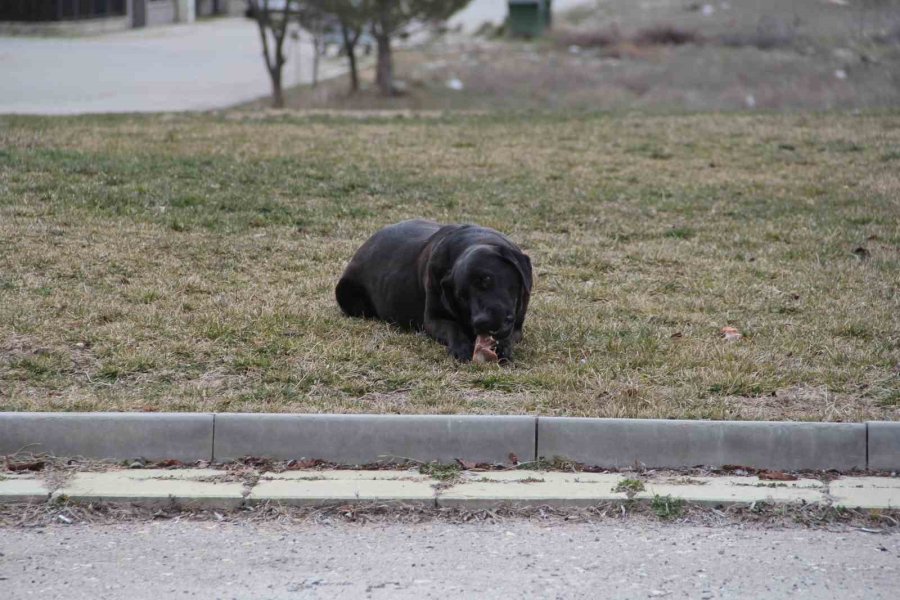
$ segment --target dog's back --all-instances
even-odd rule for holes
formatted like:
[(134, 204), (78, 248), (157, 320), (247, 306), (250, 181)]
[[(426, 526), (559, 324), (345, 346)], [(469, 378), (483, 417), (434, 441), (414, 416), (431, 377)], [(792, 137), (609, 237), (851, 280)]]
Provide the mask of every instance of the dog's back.
[(342, 310), (349, 316), (381, 319), (401, 326), (418, 328), (422, 325), (425, 303), (425, 291), (420, 282), (418, 271), (418, 261), (429, 241), (441, 228), (439, 224), (424, 220), (409, 220), (388, 226), (375, 233), (359, 249), (349, 263), (336, 287), (336, 299)]

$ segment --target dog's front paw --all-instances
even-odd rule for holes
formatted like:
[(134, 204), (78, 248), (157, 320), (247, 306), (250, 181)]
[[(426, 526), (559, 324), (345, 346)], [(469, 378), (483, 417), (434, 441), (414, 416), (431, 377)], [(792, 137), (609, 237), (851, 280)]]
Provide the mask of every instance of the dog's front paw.
[(452, 356), (457, 360), (461, 362), (469, 362), (472, 358), (474, 350), (474, 344), (470, 342), (453, 344), (449, 346), (448, 350), (451, 356)]

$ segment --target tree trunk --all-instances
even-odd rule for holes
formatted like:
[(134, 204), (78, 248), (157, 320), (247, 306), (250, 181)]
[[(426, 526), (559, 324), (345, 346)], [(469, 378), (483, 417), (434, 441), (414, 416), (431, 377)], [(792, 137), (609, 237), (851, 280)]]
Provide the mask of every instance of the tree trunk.
[(359, 37), (359, 33), (352, 34), (346, 26), (342, 24), (341, 28), (345, 53), (346, 53), (349, 65), (351, 82), (351, 93), (355, 93), (359, 91), (359, 83), (356, 58), (355, 51), (356, 43)]
[[(272, 83), (273, 92), (272, 99), (274, 108), (284, 108), (284, 98), (282, 86), (282, 70), (286, 60), (283, 53), (283, 47), (287, 26), (288, 6), (287, 2), (281, 23), (273, 24), (268, 9), (268, 4), (264, 4), (262, 10), (258, 4), (253, 3), (254, 15), (257, 22), (261, 38), (265, 63)], [(274, 56), (270, 56), (270, 47), (267, 29), (271, 28), (274, 41)]]
[(393, 75), (393, 65), (391, 47), (391, 39), (389, 35), (380, 34), (376, 36), (377, 48), (376, 82), (383, 96), (391, 96), (395, 94)]
[(320, 39), (317, 35), (313, 37), (313, 45), (314, 49), (313, 54), (313, 64), (312, 87), (316, 88), (318, 83), (320, 58)]
[(359, 81), (357, 65), (355, 53), (355, 46), (351, 46), (347, 48), (347, 55), (350, 68), (351, 86), (351, 92), (355, 93), (359, 91)]
[(285, 104), (282, 85), (281, 68), (280, 68), (270, 70), (270, 74), (272, 83), (272, 100), (274, 108), (284, 108)]

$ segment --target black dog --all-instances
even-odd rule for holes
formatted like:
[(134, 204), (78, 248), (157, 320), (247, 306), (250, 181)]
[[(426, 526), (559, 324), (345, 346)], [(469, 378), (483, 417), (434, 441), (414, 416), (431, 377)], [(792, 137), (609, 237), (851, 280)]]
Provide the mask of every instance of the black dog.
[(512, 345), (520, 341), (532, 284), (532, 270), (529, 257), (505, 236), (494, 230), (473, 225), (441, 225), (425, 220), (411, 220), (388, 226), (374, 234), (355, 254), (336, 287), (337, 302), (348, 316), (378, 318), (407, 328), (424, 329), (432, 337), (449, 348), (450, 355), (461, 361), (471, 360), (476, 336), (492, 336), (497, 341), (495, 350), (500, 361), (511, 360)]

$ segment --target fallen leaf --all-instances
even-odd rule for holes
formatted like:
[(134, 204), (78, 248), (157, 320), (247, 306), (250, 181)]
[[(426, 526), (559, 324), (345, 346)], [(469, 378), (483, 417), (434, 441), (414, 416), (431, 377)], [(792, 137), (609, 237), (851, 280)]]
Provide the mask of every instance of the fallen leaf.
[(45, 465), (45, 461), (36, 461), (21, 463), (12, 463), (7, 460), (6, 466), (7, 470), (15, 472), (24, 471), (39, 471), (44, 469)]
[(757, 469), (753, 467), (738, 465), (726, 464), (721, 467), (721, 470), (727, 472), (732, 472), (741, 471), (745, 473), (756, 473)]
[(462, 469), (467, 470), (471, 470), (477, 468), (477, 463), (470, 461), (466, 461), (457, 457), (456, 461)]
[(736, 328), (732, 327), (723, 327), (720, 332), (722, 336), (727, 341), (736, 341), (741, 339), (742, 335)]
[(853, 252), (859, 259), (864, 260), (870, 257), (870, 252), (864, 247), (860, 246), (853, 250)]
[(176, 459), (169, 459), (160, 461), (154, 466), (157, 468), (168, 468), (183, 467), (184, 463)]
[(675, 332), (669, 337), (673, 339), (674, 339), (683, 337), (683, 333), (681, 332)]
[(246, 456), (239, 459), (238, 463), (239, 462), (247, 466), (262, 468), (267, 470), (271, 468), (272, 464), (272, 460), (270, 458), (249, 456)]
[(799, 478), (795, 475), (785, 473), (781, 471), (761, 471), (758, 475), (759, 479), (764, 480), (787, 481), (794, 481)]
[(314, 459), (304, 459), (299, 461), (293, 460), (289, 461), (286, 466), (286, 470), (297, 470), (310, 469), (315, 467), (319, 465), (321, 461)]
[(580, 471), (587, 473), (604, 473), (608, 470), (603, 467), (592, 465), (585, 465), (579, 463), (577, 466)]

